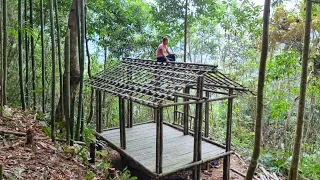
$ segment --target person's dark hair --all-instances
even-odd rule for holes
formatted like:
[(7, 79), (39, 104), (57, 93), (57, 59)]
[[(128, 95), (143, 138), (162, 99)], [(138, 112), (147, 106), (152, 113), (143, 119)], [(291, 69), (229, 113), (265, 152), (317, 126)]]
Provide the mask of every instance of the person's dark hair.
[(162, 37), (162, 41), (168, 41), (168, 37), (164, 36)]

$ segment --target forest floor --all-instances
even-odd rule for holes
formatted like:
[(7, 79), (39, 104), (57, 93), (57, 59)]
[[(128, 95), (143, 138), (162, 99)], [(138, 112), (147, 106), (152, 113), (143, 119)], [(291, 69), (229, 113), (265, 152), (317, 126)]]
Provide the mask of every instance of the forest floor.
[[(54, 144), (51, 140), (45, 133), (43, 124), (36, 119), (35, 115), (12, 108), (6, 108), (5, 117), (0, 118), (0, 164), (3, 164), (4, 174), (4, 179), (52, 179), (56, 180), (69, 179), (104, 179), (105, 171), (92, 166), (87, 163), (87, 156), (79, 157), (79, 148), (81, 151), (81, 145), (76, 145), (73, 147), (68, 146), (63, 143), (58, 142)], [(203, 170), (202, 175), (202, 180), (218, 180), (222, 179), (222, 160), (220, 160), (219, 166), (215, 168), (211, 166), (208, 170)], [(246, 170), (245, 162), (237, 155), (231, 155), (231, 168), (241, 173), (245, 174)], [(117, 169), (121, 167), (121, 163), (119, 154), (109, 148), (106, 149), (110, 152), (107, 157), (111, 160), (113, 166)], [(166, 178), (167, 179), (174, 180), (191, 179), (191, 171), (186, 171), (174, 174)], [(130, 167), (131, 174), (138, 177), (139, 180), (149, 179), (142, 173)], [(230, 179), (245, 179), (233, 171), (230, 174)], [(27, 138), (31, 135), (34, 141), (28, 145), (26, 144)], [(26, 136), (26, 132), (30, 129), (32, 133)], [(93, 172), (96, 174), (93, 176), (87, 172)]]

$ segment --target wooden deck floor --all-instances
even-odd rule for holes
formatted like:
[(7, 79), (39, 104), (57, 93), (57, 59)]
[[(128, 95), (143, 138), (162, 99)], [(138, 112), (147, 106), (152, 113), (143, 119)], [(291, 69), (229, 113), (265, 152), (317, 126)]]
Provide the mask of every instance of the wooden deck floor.
[[(194, 140), (193, 136), (189, 135), (184, 136), (182, 132), (174, 128), (164, 124), (163, 127), (163, 173), (171, 172), (172, 171), (193, 162), (193, 144)], [(137, 161), (143, 166), (153, 172), (155, 172), (156, 154), (156, 123), (149, 123), (136, 126), (132, 128), (126, 128), (127, 148), (125, 151), (127, 153), (133, 158)], [(225, 149), (222, 148), (208, 142), (202, 141), (202, 160), (206, 161), (215, 157), (221, 156), (221, 154), (225, 153)], [(103, 138), (107, 140), (117, 147), (120, 147), (120, 129), (115, 129), (106, 131), (100, 134)]]

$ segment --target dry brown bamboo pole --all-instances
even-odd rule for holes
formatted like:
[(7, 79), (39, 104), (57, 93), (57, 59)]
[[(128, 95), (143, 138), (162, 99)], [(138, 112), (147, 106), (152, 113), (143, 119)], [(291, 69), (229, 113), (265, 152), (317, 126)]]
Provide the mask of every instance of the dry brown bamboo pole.
[[(228, 102), (227, 122), (226, 140), (226, 152), (232, 151), (231, 150), (231, 139), (232, 121), (232, 113), (233, 103), (233, 99), (229, 99)], [(226, 156), (223, 161), (223, 179), (225, 180), (229, 180), (230, 176), (230, 156)], [(229, 92), (230, 95), (233, 94), (233, 89), (230, 89)]]

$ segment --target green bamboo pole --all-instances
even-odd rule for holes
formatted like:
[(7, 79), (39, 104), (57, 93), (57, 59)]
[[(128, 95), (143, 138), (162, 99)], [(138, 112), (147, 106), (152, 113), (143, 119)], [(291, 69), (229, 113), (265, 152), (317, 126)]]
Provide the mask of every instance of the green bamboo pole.
[(83, 90), (84, 66), (84, 52), (85, 32), (85, 26), (84, 7), (84, 0), (81, 0), (80, 6), (81, 10), (81, 42), (80, 61), (80, 82), (79, 97), (78, 112), (76, 128), (75, 140), (79, 140), (80, 136), (80, 128), (82, 117), (83, 99)]
[(3, 166), (4, 165), (0, 164), (0, 180), (3, 180)]
[[(26, 78), (25, 77), (26, 82), (25, 84), (26, 88), (25, 90), (26, 96), (26, 105), (28, 108), (29, 104), (29, 90), (28, 86), (29, 82), (29, 40), (27, 31), (25, 31), (25, 51), (26, 67), (26, 76), (25, 74)], [(28, 23), (27, 14), (27, 8), (28, 8), (27, 4), (27, 0), (25, 0), (24, 3), (24, 15), (25, 27), (27, 27), (27, 21)]]
[[(2, 31), (3, 31), (2, 24), (3, 15), (2, 13), (3, 7), (2, 9), (3, 5), (2, 7), (2, 1), (0, 1), (0, 68), (1, 66), (0, 71), (1, 74), (0, 75), (1, 79), (0, 77), (1, 88), (2, 86), (3, 78), (2, 80), (3, 75), (2, 77), (3, 71), (2, 67), (3, 59), (3, 38), (2, 34), (3, 36)], [(3, 114), (2, 97), (1, 100), (1, 105), (0, 112), (0, 116), (4, 115)]]
[(65, 53), (66, 57), (65, 59), (66, 75), (66, 88), (65, 86), (66, 92), (66, 100), (67, 98), (66, 105), (66, 117), (67, 127), (66, 125), (67, 131), (66, 136), (67, 144), (70, 145), (71, 145), (70, 140), (70, 101), (71, 103), (70, 96), (71, 98), (70, 93), (70, 30), (68, 30), (67, 33), (67, 35), (65, 39), (66, 43)]
[(19, 75), (20, 89), (21, 101), (22, 109), (24, 110), (26, 109), (25, 102), (24, 88), (23, 75), (23, 71), (22, 54), (22, 0), (18, 0), (18, 20), (19, 24), (18, 35), (18, 41), (19, 65)]
[(40, 0), (40, 16), (41, 32), (41, 48), (42, 72), (42, 112), (45, 113), (45, 68), (45, 55), (44, 38), (44, 17), (43, 4), (43, 0)]
[[(58, 52), (59, 69), (60, 85), (60, 97), (64, 98), (63, 93), (63, 71), (62, 67), (61, 50), (61, 45), (60, 28), (59, 15), (58, 2), (59, 1), (55, 0), (55, 14), (56, 20), (57, 36)], [(64, 101), (61, 101), (61, 114), (64, 114)]]
[[(35, 67), (35, 47), (34, 38), (32, 34), (31, 35), (31, 58), (32, 74), (32, 87), (33, 103), (33, 109), (36, 110), (36, 91), (35, 93), (36, 88), (35, 85), (36, 87), (35, 80), (36, 82), (35, 76), (36, 72)], [(29, 1), (30, 5), (30, 27), (33, 32), (34, 19), (33, 18), (33, 0), (31, 0)]]
[(55, 30), (54, 24), (53, 5), (53, 0), (50, 0), (50, 17), (51, 31), (51, 35), (52, 61), (52, 89), (51, 108), (51, 137), (53, 142), (55, 142), (55, 115), (56, 117), (55, 110), (55, 85), (56, 81), (55, 76), (55, 62), (56, 56), (55, 39), (55, 35), (54, 28)]
[(2, 109), (7, 103), (6, 89), (7, 77), (7, 43), (8, 39), (7, 28), (7, 0), (3, 0), (3, 35), (3, 68), (3, 73), (2, 90)]

